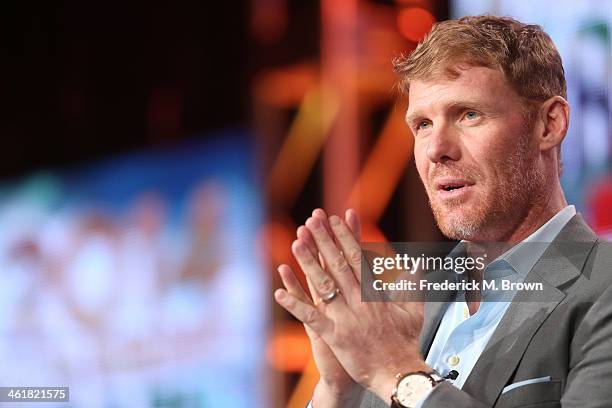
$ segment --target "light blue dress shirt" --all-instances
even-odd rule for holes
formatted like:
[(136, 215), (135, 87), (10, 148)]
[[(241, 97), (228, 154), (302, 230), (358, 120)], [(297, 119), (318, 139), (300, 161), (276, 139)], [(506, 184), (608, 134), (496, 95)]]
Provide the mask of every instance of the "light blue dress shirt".
[[(482, 299), (478, 311), (470, 316), (465, 297), (465, 292), (458, 292), (455, 301), (451, 302), (446, 310), (426, 358), (426, 363), (442, 376), (446, 376), (452, 369), (460, 373), (455, 380), (446, 380), (458, 388), (462, 388), (465, 382), (506, 311), (511, 303), (511, 294), (509, 298), (507, 292), (484, 290), (481, 293)], [(549, 243), (553, 241), (566, 224), (576, 213), (575, 207), (571, 204), (559, 212), (522, 242), (516, 245), (487, 265), (483, 276), (484, 280), (493, 280), (499, 285), (502, 279), (514, 282), (522, 282), (546, 249)], [(421, 408), (429, 393), (421, 399), (415, 408)], [(495, 296), (503, 296), (503, 301), (495, 301)], [(313, 408), (311, 401), (306, 408)]]
[[(512, 301), (507, 292), (503, 294), (503, 301), (495, 301), (495, 296), (501, 296), (501, 291), (483, 290), (481, 294), (482, 298), (478, 311), (470, 317), (465, 297), (465, 292), (458, 292), (456, 300), (450, 303), (444, 315), (426, 358), (426, 363), (444, 377), (453, 369), (460, 374), (455, 380), (446, 380), (458, 388), (462, 388), (469, 375)], [(499, 287), (501, 279), (517, 282), (522, 282), (546, 249), (549, 243), (553, 241), (565, 225), (576, 213), (575, 207), (570, 205), (566, 207), (523, 241), (510, 249), (487, 266), (482, 277), (486, 280), (494, 280)], [(428, 396), (429, 392), (416, 407), (420, 408)]]

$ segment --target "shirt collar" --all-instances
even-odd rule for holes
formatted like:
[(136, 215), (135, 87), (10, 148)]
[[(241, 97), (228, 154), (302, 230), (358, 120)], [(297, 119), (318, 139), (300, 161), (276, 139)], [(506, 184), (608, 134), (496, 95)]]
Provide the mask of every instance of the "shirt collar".
[(568, 205), (560, 211), (543, 225), (521, 242), (511, 248), (499, 257), (498, 259), (506, 261), (511, 267), (523, 277), (527, 275), (546, 250), (550, 244), (558, 235), (566, 224), (577, 214), (574, 205)]
[[(524, 278), (529, 272), (551, 243), (557, 236), (570, 219), (576, 215), (576, 211), (574, 205), (568, 205), (556, 214), (544, 224), (521, 242), (515, 245), (486, 266), (485, 275), (493, 274), (497, 276), (496, 270), (509, 269), (503, 265), (509, 265), (514, 272), (516, 272)], [(465, 253), (465, 245), (467, 241), (463, 240), (447, 255), (453, 257), (460, 256)]]

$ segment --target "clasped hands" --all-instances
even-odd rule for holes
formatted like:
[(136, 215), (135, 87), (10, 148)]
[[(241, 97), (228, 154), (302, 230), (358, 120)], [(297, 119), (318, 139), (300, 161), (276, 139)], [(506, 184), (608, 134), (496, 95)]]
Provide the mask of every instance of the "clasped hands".
[(359, 219), (355, 211), (347, 210), (344, 220), (334, 215), (328, 218), (323, 210), (317, 209), (304, 225), (297, 228), (297, 238), (292, 245), (292, 252), (307, 278), (311, 298), (301, 286), (293, 270), (287, 265), (280, 265), (278, 270), (285, 288), (276, 290), (275, 297), (278, 303), (304, 324), (311, 343), (314, 358), (321, 376), (313, 398), (313, 406), (317, 408), (351, 406), (357, 404), (364, 389), (376, 393), (384, 402), (389, 402), (396, 381), (395, 376), (399, 373), (428, 370), (419, 351), (418, 342), (423, 320), (422, 303), (362, 302), (360, 289), (362, 253), (360, 245)]

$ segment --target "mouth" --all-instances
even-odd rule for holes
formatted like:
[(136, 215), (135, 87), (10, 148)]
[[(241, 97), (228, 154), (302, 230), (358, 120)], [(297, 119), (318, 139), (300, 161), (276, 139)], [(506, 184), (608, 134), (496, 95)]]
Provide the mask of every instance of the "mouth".
[(468, 180), (461, 179), (455, 178), (444, 178), (437, 180), (435, 185), (438, 193), (441, 197), (446, 198), (457, 197), (469, 191), (475, 183)]

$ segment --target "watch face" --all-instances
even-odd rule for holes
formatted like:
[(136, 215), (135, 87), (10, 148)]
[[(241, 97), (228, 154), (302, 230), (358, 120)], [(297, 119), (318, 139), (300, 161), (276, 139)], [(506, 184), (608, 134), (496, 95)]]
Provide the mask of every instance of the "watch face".
[(426, 375), (420, 374), (412, 374), (403, 378), (398, 384), (396, 396), (401, 405), (407, 407), (414, 407), (417, 403), (424, 395), (428, 391), (433, 388), (431, 381)]

